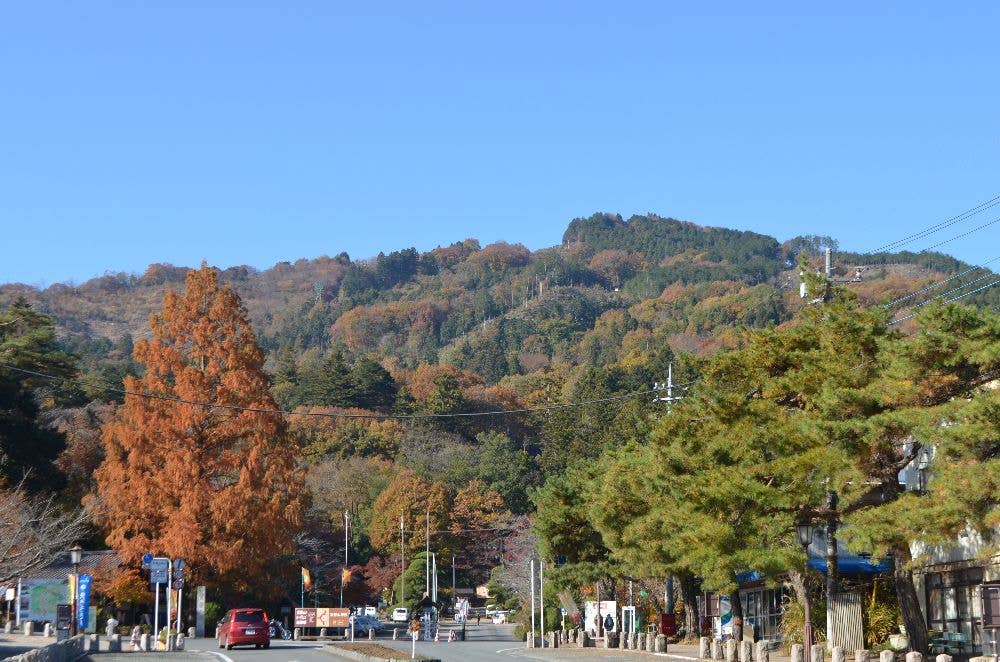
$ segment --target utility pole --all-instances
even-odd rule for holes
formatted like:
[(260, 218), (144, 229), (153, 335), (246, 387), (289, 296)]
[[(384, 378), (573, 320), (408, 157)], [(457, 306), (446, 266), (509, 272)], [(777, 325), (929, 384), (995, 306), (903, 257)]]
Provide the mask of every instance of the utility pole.
[(664, 383), (654, 383), (654, 391), (666, 391), (666, 397), (659, 396), (654, 398), (653, 402), (667, 402), (668, 414), (672, 409), (672, 404), (676, 401), (682, 400), (682, 396), (673, 396), (675, 386), (673, 381), (672, 372), (673, 365), (672, 362), (668, 364), (668, 380)]
[(456, 582), (455, 555), (452, 555), (451, 570), (452, 568), (452, 600), (457, 604), (456, 586)]
[(531, 613), (531, 642), (530, 647), (535, 647), (535, 611), (536, 607), (535, 598), (535, 563), (534, 559), (530, 559), (530, 591)]
[(406, 575), (406, 549), (403, 545), (403, 514), (400, 512), (399, 519), (399, 604), (406, 606)]
[(430, 596), (430, 563), (429, 540), (429, 505), (426, 511), (426, 540), (425, 569), (425, 593)]
[(540, 559), (539, 564), (539, 593), (540, 629), (541, 647), (544, 648), (545, 644), (544, 604), (544, 580), (543, 575), (544, 561)]
[(345, 510), (344, 512), (345, 534), (345, 558), (340, 591), (340, 607), (343, 608), (344, 584), (346, 578), (348, 566), (348, 557), (349, 543), (348, 539), (349, 519), (349, 511)]
[(836, 539), (838, 494), (833, 490), (828, 490), (826, 496), (827, 521), (826, 542), (826, 551), (827, 573), (826, 581), (827, 599), (827, 639), (829, 647), (840, 644), (839, 637), (834, 630), (835, 621), (833, 616), (838, 592), (837, 586), (838, 582), (838, 548)]

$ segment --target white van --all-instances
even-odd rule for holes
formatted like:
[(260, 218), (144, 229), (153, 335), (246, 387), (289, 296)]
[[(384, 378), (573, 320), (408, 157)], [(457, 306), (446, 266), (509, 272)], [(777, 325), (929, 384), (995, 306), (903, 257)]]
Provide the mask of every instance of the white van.
[(409, 618), (409, 612), (407, 608), (400, 607), (394, 609), (392, 613), (392, 622), (408, 622)]
[(376, 607), (372, 606), (365, 606), (361, 611), (363, 616), (378, 617), (378, 611)]

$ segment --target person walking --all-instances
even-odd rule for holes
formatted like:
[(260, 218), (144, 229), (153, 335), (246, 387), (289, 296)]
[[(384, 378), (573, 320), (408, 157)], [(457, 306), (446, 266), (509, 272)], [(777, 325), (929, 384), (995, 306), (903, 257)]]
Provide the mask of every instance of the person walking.
[(476, 621), (477, 627), (480, 625), (481, 617), (481, 612), (477, 611), (476, 617)]

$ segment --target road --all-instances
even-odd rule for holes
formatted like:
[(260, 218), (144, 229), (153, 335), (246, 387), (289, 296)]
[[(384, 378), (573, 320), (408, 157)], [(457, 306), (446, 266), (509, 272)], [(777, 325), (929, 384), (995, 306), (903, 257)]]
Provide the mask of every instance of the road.
[[(467, 630), (467, 640), (463, 642), (418, 642), (416, 649), (419, 654), (440, 659), (444, 662), (482, 662), (507, 659), (584, 662), (608, 662), (614, 660), (635, 661), (654, 658), (650, 654), (627, 651), (590, 648), (586, 649), (529, 650), (513, 637), (513, 626), (504, 625), (498, 626), (484, 624), (478, 628), (472, 627)], [(272, 641), (270, 650), (238, 649), (224, 651), (218, 649), (214, 639), (188, 640), (187, 653), (198, 653), (190, 659), (215, 659), (222, 662), (241, 662), (251, 660), (255, 662), (334, 662), (341, 659), (320, 642), (294, 642)], [(380, 637), (377, 642), (400, 649), (402, 659), (409, 656), (411, 642)], [(165, 656), (161, 654), (154, 659), (165, 660)], [(106, 657), (101, 655), (97, 662), (102, 662)]]

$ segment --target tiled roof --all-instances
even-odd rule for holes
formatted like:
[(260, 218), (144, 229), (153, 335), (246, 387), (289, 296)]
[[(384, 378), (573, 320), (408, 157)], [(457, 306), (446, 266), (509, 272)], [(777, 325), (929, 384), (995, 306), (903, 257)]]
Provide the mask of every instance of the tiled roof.
[[(121, 560), (117, 552), (110, 550), (102, 550), (88, 551), (84, 550), (82, 554), (79, 569), (81, 574), (94, 574), (98, 572), (112, 572), (121, 564)], [(49, 564), (36, 569), (27, 575), (19, 578), (23, 580), (65, 580), (73, 570), (73, 565), (69, 559), (69, 552), (59, 556), (56, 560)], [(13, 588), (17, 586), (17, 578), (5, 583)], [(7, 586), (0, 585), (0, 591)]]

